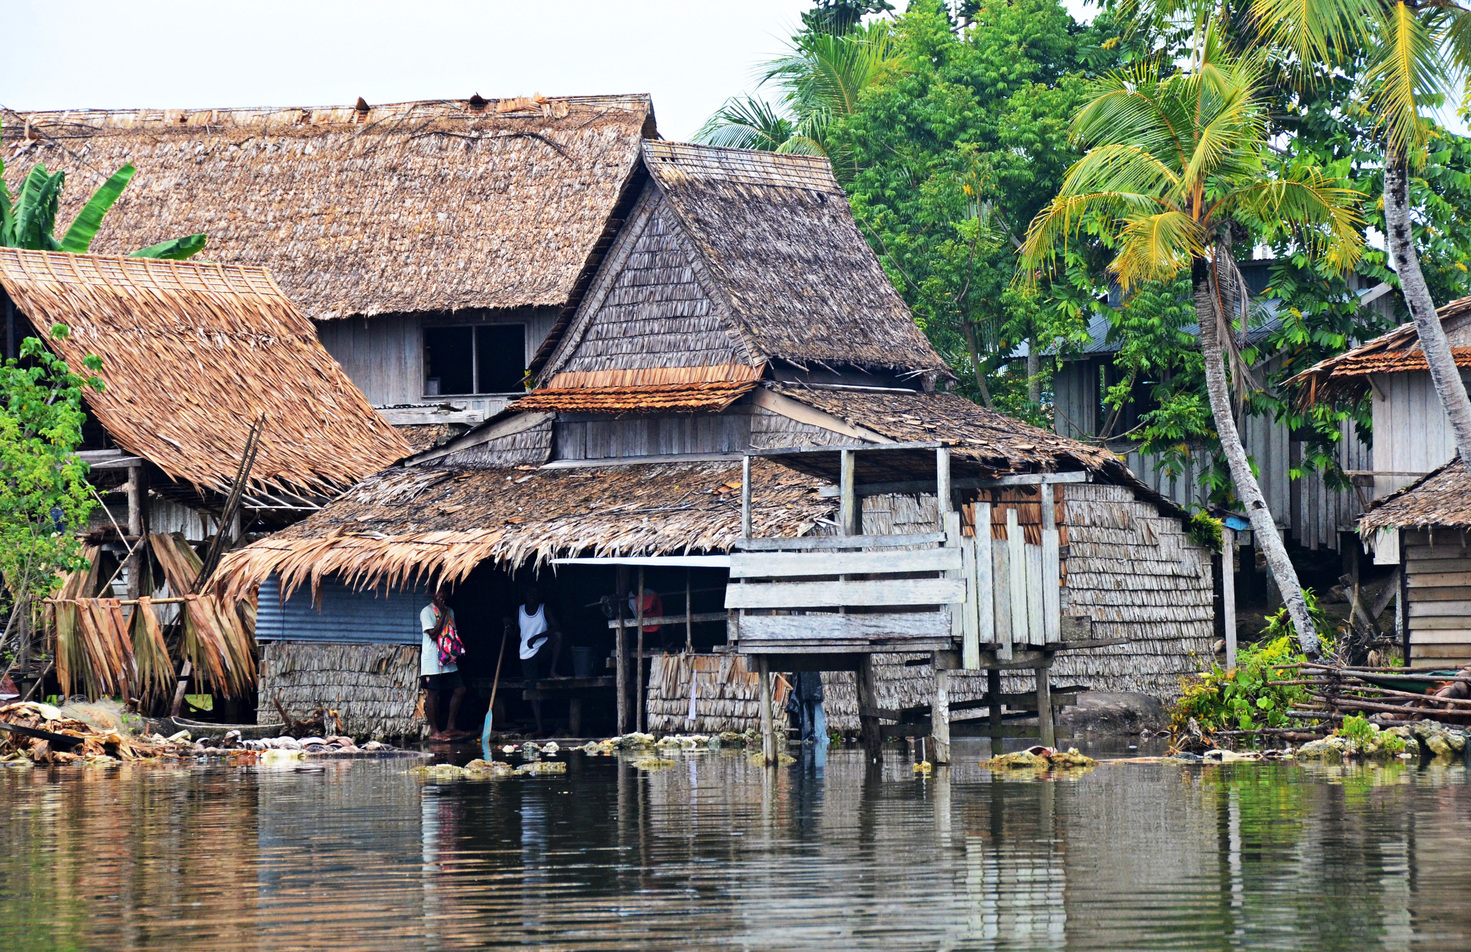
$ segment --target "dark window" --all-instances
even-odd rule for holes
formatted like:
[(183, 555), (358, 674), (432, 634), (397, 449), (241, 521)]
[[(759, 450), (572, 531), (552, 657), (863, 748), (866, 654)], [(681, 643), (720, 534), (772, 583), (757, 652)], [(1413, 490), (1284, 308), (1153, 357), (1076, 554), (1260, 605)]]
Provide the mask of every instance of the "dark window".
[(425, 394), (429, 396), (515, 392), (521, 390), (525, 364), (525, 325), (519, 324), (471, 325), (424, 328), (425, 363)]

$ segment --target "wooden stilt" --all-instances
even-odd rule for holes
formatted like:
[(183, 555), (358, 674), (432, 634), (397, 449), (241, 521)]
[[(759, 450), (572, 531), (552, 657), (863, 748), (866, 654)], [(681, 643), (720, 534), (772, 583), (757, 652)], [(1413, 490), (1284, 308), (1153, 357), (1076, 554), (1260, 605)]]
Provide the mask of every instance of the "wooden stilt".
[(872, 656), (865, 655), (860, 662), (856, 678), (861, 740), (866, 754), (872, 763), (881, 756), (882, 736), (878, 713), (878, 704)]
[(569, 734), (573, 737), (581, 737), (582, 719), (582, 698), (575, 696), (569, 699)]
[[(1226, 660), (1228, 669), (1236, 666), (1237, 641), (1234, 564), (1235, 530), (1227, 528), (1222, 532), (1223, 540), (1221, 562), (1223, 633), (1226, 646)], [(1350, 542), (1349, 549), (1356, 553), (1357, 549)]]
[(637, 576), (636, 603), (636, 628), (637, 632), (636, 643), (637, 648), (635, 658), (636, 682), (636, 692), (635, 697), (637, 730), (643, 732), (646, 725), (646, 705), (643, 686), (644, 682), (644, 588), (645, 578), (644, 569), (640, 565)]
[(624, 624), (627, 593), (627, 569), (621, 567), (617, 570), (616, 595), (617, 620), (615, 649), (617, 721), (618, 733), (622, 735), (628, 733), (628, 694), (626, 629)]
[(990, 741), (992, 756), (999, 756), (1004, 752), (1003, 743), (1003, 738), (999, 736), (1002, 725), (1002, 706), (1000, 698), (1001, 690), (1001, 673), (999, 669), (989, 668), (987, 672), (987, 692), (989, 703), (989, 725), (992, 730)]
[(764, 765), (771, 766), (776, 763), (776, 744), (774, 720), (772, 708), (773, 698), (768, 656), (760, 655), (756, 658), (760, 693), (760, 706), (762, 741), (762, 753)]
[(935, 691), (932, 704), (932, 755), (929, 759), (936, 765), (948, 764), (950, 760), (950, 721), (948, 689), (949, 671), (938, 666), (938, 658), (935, 673)]
[(1055, 747), (1056, 743), (1050, 688), (1049, 668), (1041, 667), (1036, 670), (1036, 691), (1040, 737), (1040, 743), (1047, 748)]

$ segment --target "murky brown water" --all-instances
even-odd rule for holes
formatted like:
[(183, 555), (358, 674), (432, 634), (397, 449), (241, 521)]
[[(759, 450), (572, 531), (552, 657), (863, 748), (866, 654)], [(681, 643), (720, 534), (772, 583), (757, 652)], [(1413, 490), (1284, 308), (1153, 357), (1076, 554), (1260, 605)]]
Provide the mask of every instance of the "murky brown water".
[(0, 770), (0, 900), (6, 949), (377, 949), (404, 950), (516, 946), (540, 949), (1385, 949), (1471, 947), (1471, 791), (1465, 767), (1320, 769), (1291, 766), (1106, 765), (1073, 782), (1019, 782), (994, 779), (977, 767), (980, 746), (963, 745), (951, 775), (920, 782), (896, 753), (875, 776), (852, 750), (834, 751), (821, 777), (793, 766), (770, 777), (735, 753), (691, 754), (671, 770), (641, 774), (628, 761), (571, 754), (566, 777), (424, 785), (403, 773), (404, 763), (352, 762), (305, 769), (132, 767), (113, 770)]

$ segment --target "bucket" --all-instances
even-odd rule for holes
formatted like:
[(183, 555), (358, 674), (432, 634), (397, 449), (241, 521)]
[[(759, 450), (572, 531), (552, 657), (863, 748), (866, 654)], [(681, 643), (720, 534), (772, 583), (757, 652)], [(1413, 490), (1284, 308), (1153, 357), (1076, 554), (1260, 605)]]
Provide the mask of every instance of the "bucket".
[(574, 646), (570, 650), (572, 659), (573, 675), (578, 678), (588, 678), (595, 677), (595, 664), (596, 658), (594, 648)]

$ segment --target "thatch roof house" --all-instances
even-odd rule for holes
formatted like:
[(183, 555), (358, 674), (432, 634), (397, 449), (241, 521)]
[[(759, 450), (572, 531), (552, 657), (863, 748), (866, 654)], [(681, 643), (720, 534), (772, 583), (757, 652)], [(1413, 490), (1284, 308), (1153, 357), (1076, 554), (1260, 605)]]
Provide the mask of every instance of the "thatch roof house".
[[(1136, 480), (1113, 454), (991, 412), (934, 388), (951, 374), (918, 329), (853, 222), (844, 194), (823, 160), (648, 141), (641, 149), (649, 177), (628, 220), (550, 354), (536, 368), (539, 387), (468, 433), (380, 473), (293, 528), (228, 555), (220, 573), (234, 592), (260, 583), (263, 599), (305, 585), (342, 612), (336, 624), (301, 591), (263, 624), (262, 692), (280, 691), (298, 707), (326, 702), (322, 682), (347, 718), (355, 690), (379, 698), (391, 681), (367, 683), (359, 668), (387, 671), (402, 657), (392, 643), (351, 648), (360, 612), (346, 594), (360, 587), (359, 602), (397, 613), (396, 593), (431, 580), (461, 581), (466, 617), (499, 615), (476, 600), (510, 597), (511, 577), (565, 558), (719, 555), (740, 539), (742, 456), (810, 446), (815, 460), (830, 448), (910, 444), (949, 447), (959, 504), (986, 501), (1014, 513), (1032, 536), (1043, 528), (1037, 474), (1070, 474), (1054, 497), (1067, 538), (1068, 601), (1104, 640), (1129, 640), (1058, 666), (1111, 687), (1170, 695), (1210, 648), (1212, 583), (1210, 555), (1183, 532), (1179, 510)], [(792, 456), (752, 464), (752, 529), (769, 537), (832, 532), (837, 503), (816, 469)], [(692, 584), (675, 570), (650, 567), (651, 585), (666, 593), (666, 612), (680, 606), (711, 615), (707, 626), (681, 631), (678, 641), (706, 651), (725, 642), (724, 570), (699, 568)], [(882, 485), (900, 476), (873, 467), (862, 472), (864, 532), (890, 533), (937, 519), (936, 496)], [(619, 586), (611, 568), (577, 564), (558, 567), (564, 620)], [(412, 724), (406, 697), (393, 712), (374, 702), (358, 707), (372, 727)], [(601, 653), (608, 645), (606, 623), (597, 615), (568, 639)], [(690, 682), (655, 684), (648, 705), (664, 700), (689, 704)], [(409, 594), (398, 643), (417, 639)], [(891, 686), (928, 675), (896, 661)], [(716, 692), (707, 729), (732, 695)], [(997, 477), (1018, 477), (1022, 484), (997, 487)]]
[[(103, 224), (94, 250), (121, 254), (170, 234), (207, 233), (207, 257), (224, 264), (266, 267), (305, 316), (316, 323), (322, 342), (377, 408), (400, 407), (389, 417), (399, 423), (478, 418), (505, 403), (504, 393), (522, 391), (521, 377), (560, 317), (576, 302), (639, 190), (639, 142), (657, 133), (647, 95), (489, 100), (480, 98), (322, 108), (90, 111), (6, 113), (2, 144), (12, 187), (38, 162), (70, 173), (60, 218), (65, 220), (110, 171), (130, 161), (139, 172)], [(469, 409), (459, 414), (426, 412), (444, 403)]]
[(1403, 647), (1406, 663), (1460, 668), (1471, 664), (1471, 552), (1468, 548), (1468, 535), (1471, 531), (1471, 476), (1459, 460), (1453, 460), (1376, 503), (1360, 520), (1360, 531), (1367, 541), (1392, 536), (1401, 561), (1399, 593), (1403, 601)]
[(104, 390), (85, 394), (89, 417), (84, 454), (98, 473), (138, 470), (155, 492), (155, 532), (185, 528), (178, 502), (195, 511), (217, 510), (235, 480), (250, 430), (263, 418), (259, 450), (245, 484), (244, 505), (272, 525), (281, 524), (275, 513), (306, 511), (409, 452), (406, 443), (376, 413), (316, 338), (313, 327), (263, 269), (216, 264), (0, 249), (0, 283), (7, 334), (19, 338), (62, 323), (70, 335), (47, 343), (75, 369), (88, 354), (101, 357)]
[[(1456, 455), (1452, 430), (1432, 383), (1414, 323), (1407, 323), (1384, 335), (1317, 364), (1287, 382), (1298, 388), (1299, 399), (1305, 406), (1324, 401), (1355, 401), (1372, 394), (1373, 443), (1371, 468), (1350, 474), (1367, 486), (1373, 486), (1368, 498), (1379, 500), (1437, 470)], [(1446, 304), (1438, 312), (1464, 380), (1471, 379), (1471, 297)], [(1397, 537), (1391, 533), (1372, 536), (1375, 561), (1383, 565), (1398, 563)]]

